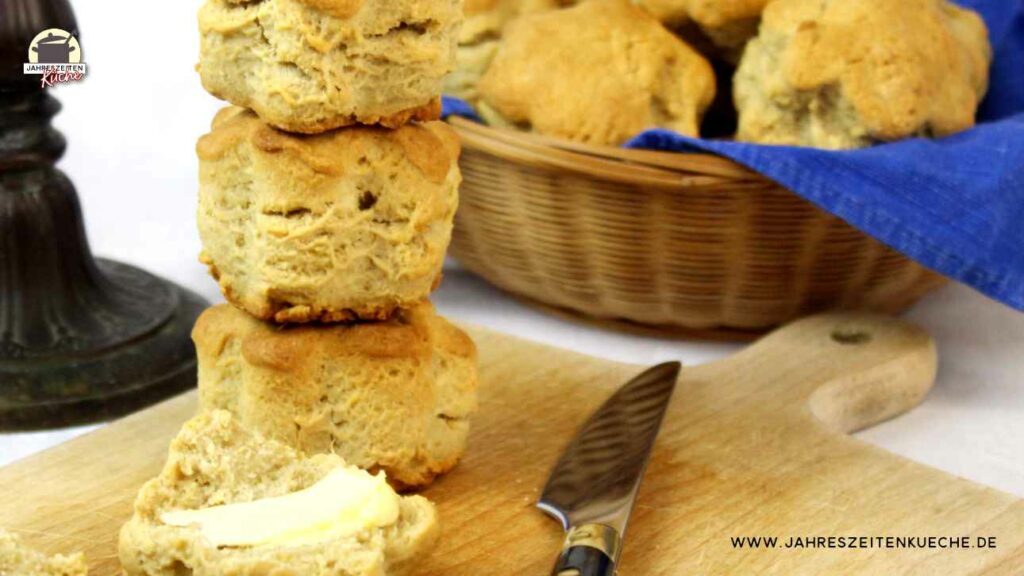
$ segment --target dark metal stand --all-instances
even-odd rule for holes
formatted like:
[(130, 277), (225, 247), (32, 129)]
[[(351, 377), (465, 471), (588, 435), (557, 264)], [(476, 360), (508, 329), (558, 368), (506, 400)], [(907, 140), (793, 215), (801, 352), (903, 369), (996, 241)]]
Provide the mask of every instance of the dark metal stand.
[(68, 0), (0, 0), (0, 430), (45, 428), (107, 419), (130, 412), (195, 385), (195, 355), (189, 335), (194, 321), (206, 303), (195, 294), (137, 268), (107, 260), (95, 260), (88, 247), (76, 192), (70, 180), (53, 166), (65, 151), (65, 139), (49, 125), (61, 105), (40, 87), (39, 76), (25, 76), (22, 70), (33, 36), (51, 27), (78, 33)]

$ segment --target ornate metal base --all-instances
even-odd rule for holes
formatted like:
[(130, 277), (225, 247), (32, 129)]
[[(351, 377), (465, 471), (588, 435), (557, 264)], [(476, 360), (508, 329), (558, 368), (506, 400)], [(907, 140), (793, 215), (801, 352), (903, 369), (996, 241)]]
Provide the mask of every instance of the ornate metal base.
[(99, 271), (116, 286), (115, 297), (129, 298), (134, 306), (149, 307), (148, 313), (139, 318), (148, 328), (120, 342), (110, 339), (91, 349), (64, 350), (44, 357), (15, 360), (0, 358), (0, 430), (25, 430), (57, 427), (101, 421), (124, 415), (194, 386), (196, 382), (196, 367), (194, 350), (189, 336), (195, 320), (207, 304), (195, 294), (137, 268), (106, 260), (98, 260)]
[[(33, 429), (98, 421), (121, 415), (195, 385), (196, 361), (189, 333), (205, 303), (194, 294), (139, 269), (119, 263), (94, 259), (87, 241), (76, 191), (70, 180), (54, 166), (67, 146), (64, 137), (49, 124), (61, 105), (42, 88), (39, 78), (23, 75), (22, 65), (30, 42), (40, 31), (57, 27), (77, 37), (77, 25), (68, 0), (4, 0), (0, 2), (0, 430)], [(138, 193), (145, 193), (145, 183), (139, 183)]]

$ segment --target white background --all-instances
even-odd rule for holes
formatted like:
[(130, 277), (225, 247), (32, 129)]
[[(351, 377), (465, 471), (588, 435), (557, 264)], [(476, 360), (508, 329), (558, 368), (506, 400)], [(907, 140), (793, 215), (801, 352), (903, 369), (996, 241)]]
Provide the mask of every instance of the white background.
[[(78, 0), (76, 4), (88, 77), (84, 83), (55, 90), (65, 107), (55, 123), (68, 136), (70, 147), (61, 166), (77, 184), (93, 249), (98, 254), (138, 264), (195, 290), (212, 301), (221, 300), (215, 285), (198, 263), (199, 242), (195, 224), (197, 173), (194, 145), (221, 104), (204, 92), (194, 71), (198, 45), (195, 18), (198, 1), (155, 2)], [(863, 439), (913, 459), (1024, 497), (1024, 316), (960, 286), (952, 286), (927, 298), (907, 316), (931, 331), (938, 341), (941, 359), (938, 383), (923, 405), (911, 413), (859, 435)], [(524, 307), (464, 272), (452, 268), (434, 299), (441, 311), (450, 317), (607, 358), (641, 364), (676, 358), (692, 364), (726, 356), (738, 346), (645, 338), (602, 331), (550, 318)], [(0, 465), (82, 431), (78, 430), (0, 436)]]

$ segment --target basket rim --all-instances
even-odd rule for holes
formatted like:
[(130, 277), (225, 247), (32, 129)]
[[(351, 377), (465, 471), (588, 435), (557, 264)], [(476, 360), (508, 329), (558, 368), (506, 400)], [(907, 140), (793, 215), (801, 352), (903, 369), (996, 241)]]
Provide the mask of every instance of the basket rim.
[(732, 184), (739, 182), (763, 184), (771, 181), (762, 175), (727, 158), (705, 153), (680, 153), (585, 144), (524, 131), (488, 126), (462, 117), (452, 116), (445, 120), (458, 134), (465, 148), (483, 152), (516, 164), (524, 164), (541, 168), (578, 173), (601, 179), (636, 185), (670, 186), (668, 187)]

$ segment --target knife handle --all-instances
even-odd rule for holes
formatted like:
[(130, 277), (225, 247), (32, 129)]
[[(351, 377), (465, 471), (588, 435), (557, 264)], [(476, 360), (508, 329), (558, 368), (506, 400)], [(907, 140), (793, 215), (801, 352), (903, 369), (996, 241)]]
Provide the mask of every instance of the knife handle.
[(617, 562), (621, 548), (621, 535), (611, 527), (601, 524), (588, 524), (570, 529), (561, 555), (552, 572), (552, 576), (614, 576)]

